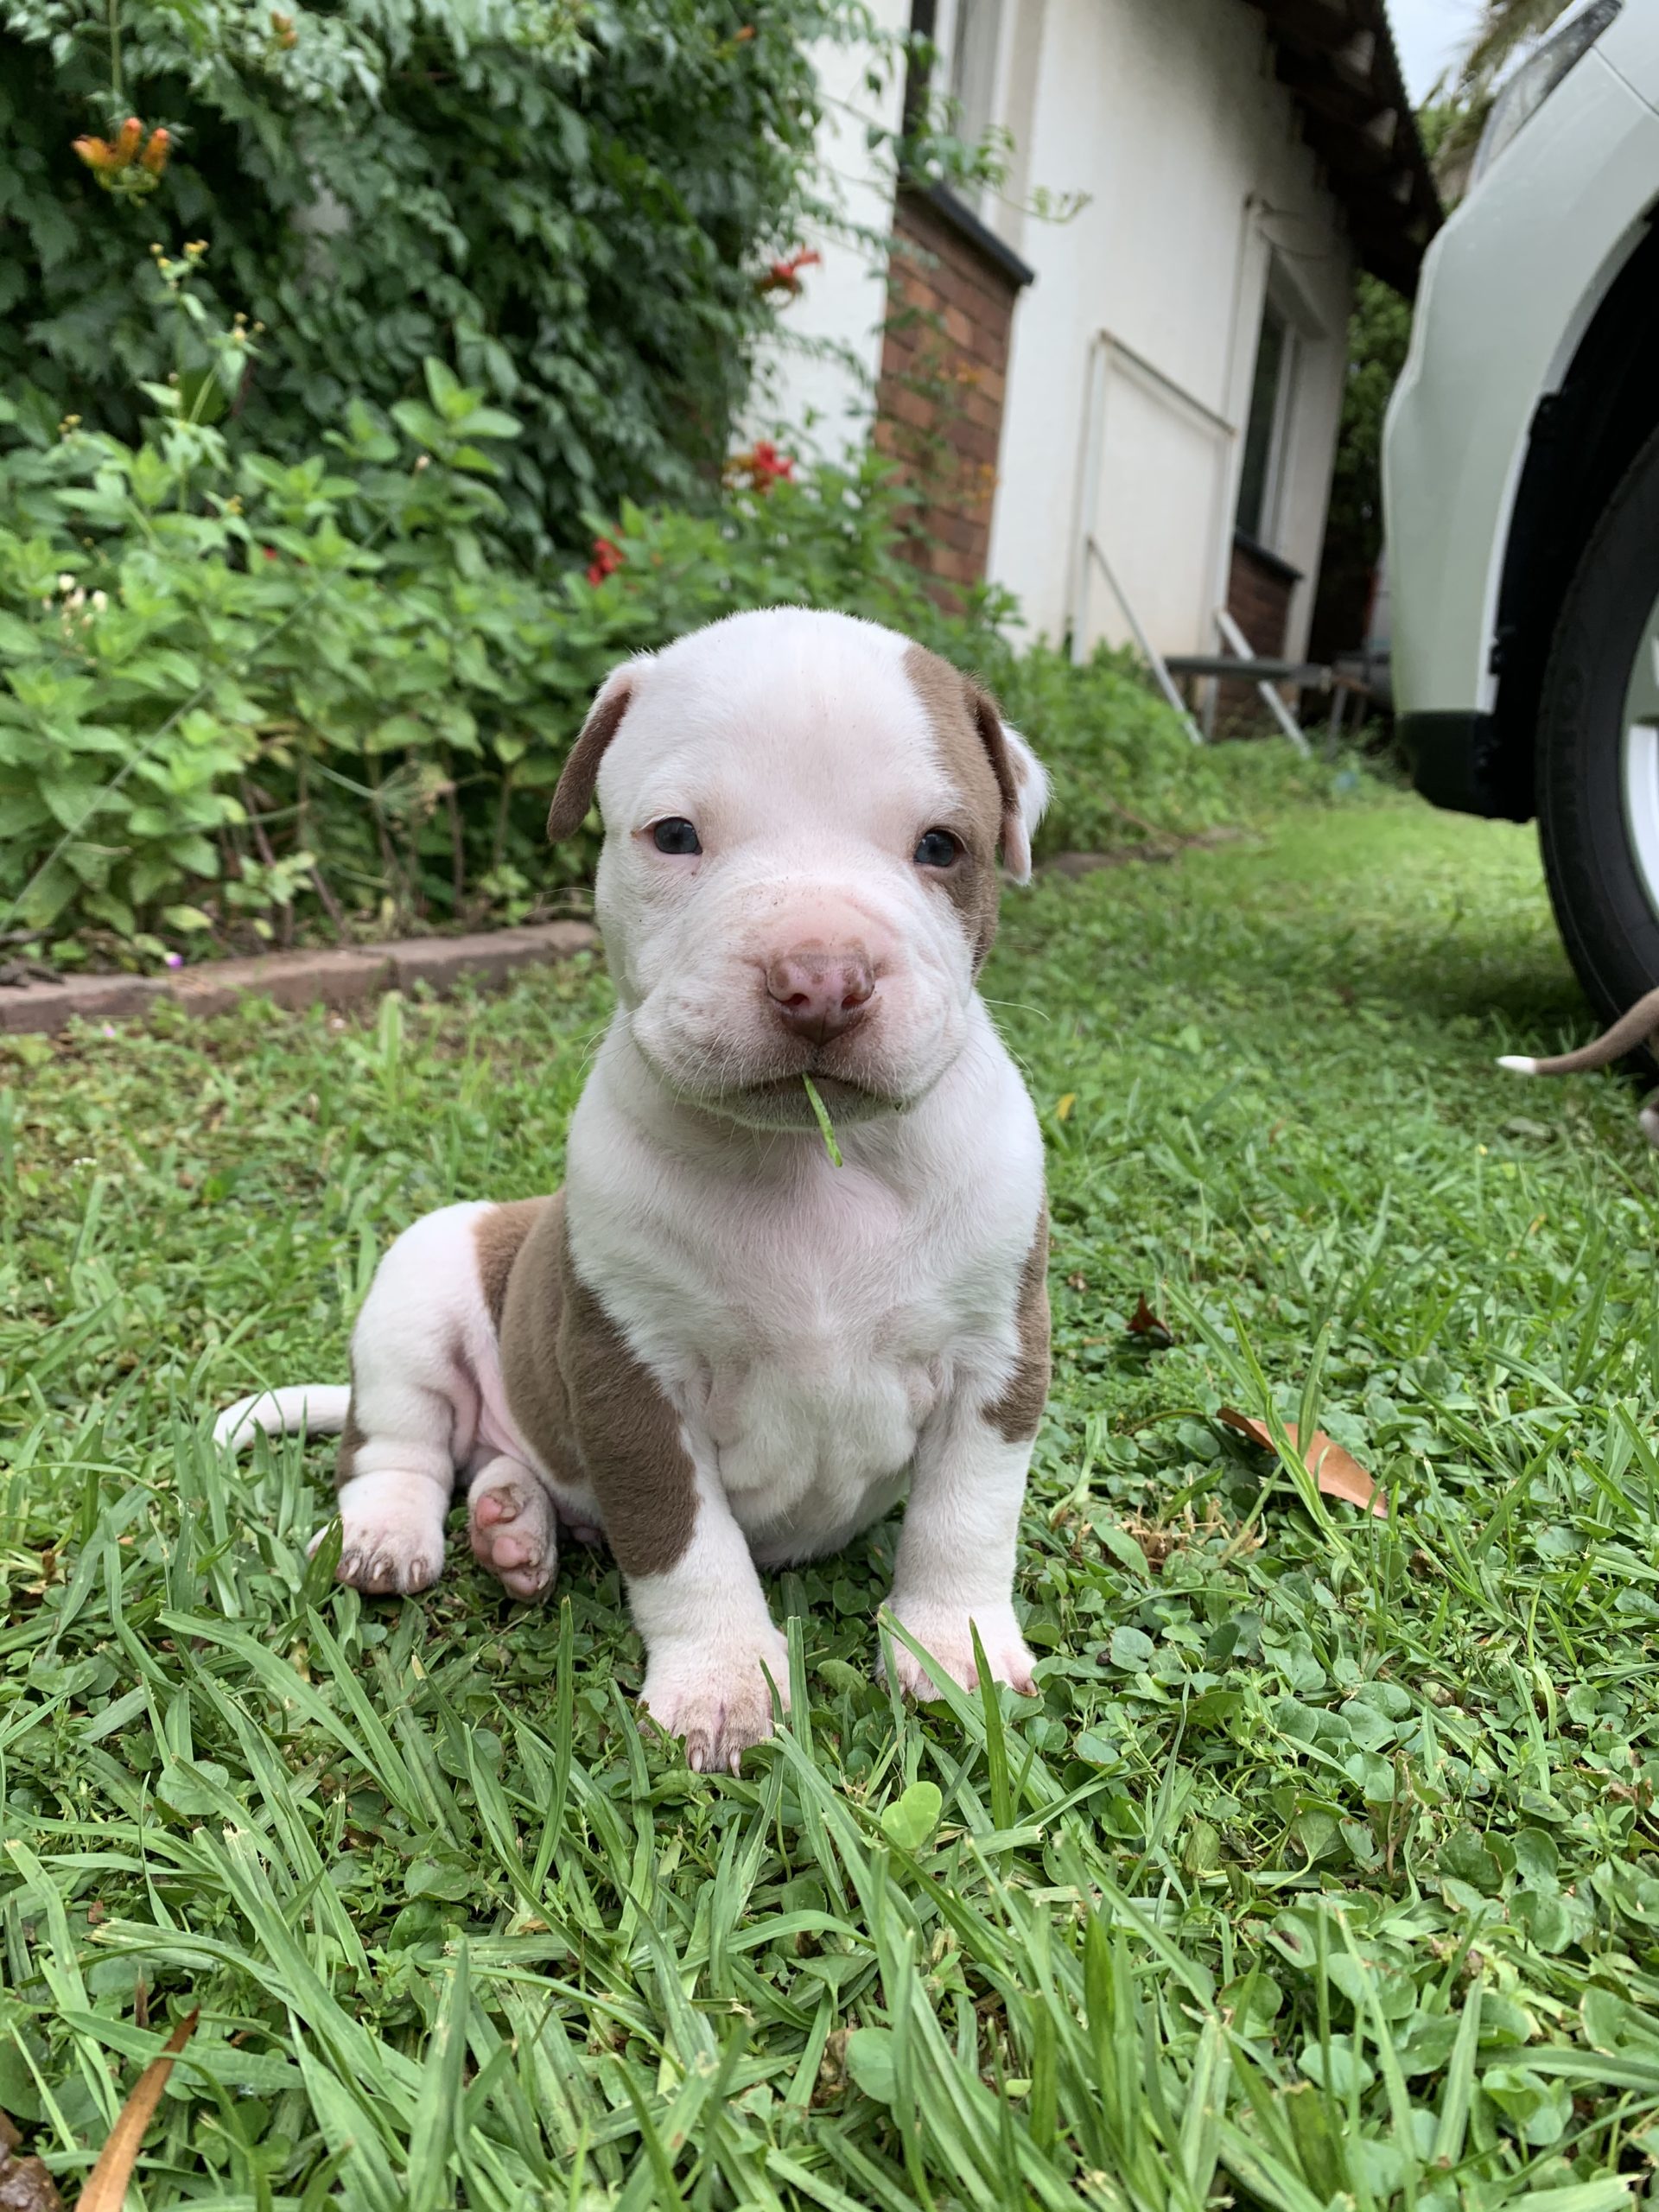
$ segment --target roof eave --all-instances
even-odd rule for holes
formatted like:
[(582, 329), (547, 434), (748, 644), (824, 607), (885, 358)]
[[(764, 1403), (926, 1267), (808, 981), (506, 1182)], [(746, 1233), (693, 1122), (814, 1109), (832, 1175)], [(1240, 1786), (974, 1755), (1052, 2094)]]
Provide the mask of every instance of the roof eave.
[(1327, 172), (1333, 192), (1345, 210), (1360, 264), (1410, 297), (1423, 253), (1442, 219), (1442, 211), (1395, 50), (1383, 0), (1251, 0), (1266, 19), (1274, 49), (1276, 73), (1299, 105), (1307, 141)]

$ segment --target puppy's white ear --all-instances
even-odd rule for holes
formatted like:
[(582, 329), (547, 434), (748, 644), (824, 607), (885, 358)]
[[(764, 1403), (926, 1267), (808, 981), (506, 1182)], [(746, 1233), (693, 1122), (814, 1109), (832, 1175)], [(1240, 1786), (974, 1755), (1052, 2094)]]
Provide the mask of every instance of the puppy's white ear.
[(1015, 883), (1028, 883), (1032, 871), (1032, 840), (1050, 795), (1047, 776), (1027, 741), (1003, 721), (999, 707), (990, 695), (970, 683), (974, 719), (996, 778), (1002, 804), (999, 845), (1004, 866)]
[(1017, 795), (1018, 833), (1012, 835), (1005, 815), (1003, 842), (1005, 863), (1016, 882), (1029, 882), (1032, 871), (1032, 844), (1051, 796), (1050, 777), (1023, 736), (1004, 722), (1003, 734)]
[(603, 683), (563, 768), (550, 805), (547, 826), (549, 842), (557, 843), (578, 831), (593, 802), (601, 761), (631, 702), (639, 666), (639, 660), (622, 664)]

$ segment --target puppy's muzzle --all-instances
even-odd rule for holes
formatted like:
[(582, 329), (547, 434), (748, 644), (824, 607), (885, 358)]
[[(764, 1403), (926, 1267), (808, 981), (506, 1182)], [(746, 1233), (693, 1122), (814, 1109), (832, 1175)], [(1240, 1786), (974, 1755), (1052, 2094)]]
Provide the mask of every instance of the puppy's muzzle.
[(772, 958), (764, 971), (767, 994), (778, 1018), (787, 1031), (820, 1047), (851, 1031), (866, 1018), (874, 997), (875, 978), (870, 957), (861, 944), (832, 947), (808, 941)]

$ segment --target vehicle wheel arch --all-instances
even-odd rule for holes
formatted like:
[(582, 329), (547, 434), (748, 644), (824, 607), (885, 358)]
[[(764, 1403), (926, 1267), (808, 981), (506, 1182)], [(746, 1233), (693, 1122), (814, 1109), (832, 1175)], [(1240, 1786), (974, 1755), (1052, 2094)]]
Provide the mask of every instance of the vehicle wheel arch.
[(1659, 421), (1659, 201), (1648, 210), (1640, 235), (1591, 318), (1561, 384), (1535, 410), (1505, 544), (1492, 652), (1497, 692), (1483, 764), (1490, 813), (1519, 821), (1532, 818), (1535, 809), (1536, 722), (1545, 671), (1558, 620), (1578, 566), (1615, 491)]

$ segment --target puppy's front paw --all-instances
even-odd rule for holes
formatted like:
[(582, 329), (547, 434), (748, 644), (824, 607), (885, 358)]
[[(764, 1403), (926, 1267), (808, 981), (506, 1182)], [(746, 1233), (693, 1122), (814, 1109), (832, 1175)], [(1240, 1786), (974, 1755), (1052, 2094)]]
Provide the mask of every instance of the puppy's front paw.
[[(411, 1594), (433, 1586), (440, 1578), (443, 1555), (442, 1529), (408, 1516), (378, 1517), (345, 1516), (342, 1522), (341, 1553), (336, 1572), (337, 1581), (371, 1595)], [(308, 1549), (315, 1551), (324, 1532), (319, 1532)]]
[[(917, 1601), (896, 1601), (889, 1606), (893, 1615), (958, 1685), (971, 1692), (979, 1687), (972, 1632), (976, 1624), (993, 1680), (1009, 1684), (1022, 1694), (1034, 1694), (1033, 1658), (1021, 1635), (1011, 1605), (984, 1607), (974, 1611)], [(930, 1671), (895, 1637), (893, 1641), (893, 1662), (901, 1689), (925, 1700), (937, 1698), (940, 1693)]]
[(772, 1697), (761, 1666), (769, 1669), (785, 1712), (789, 1709), (787, 1646), (783, 1637), (774, 1630), (756, 1640), (740, 1643), (702, 1643), (689, 1639), (651, 1650), (640, 1702), (664, 1733), (684, 1738), (687, 1765), (697, 1771), (722, 1767), (739, 1772), (742, 1751), (773, 1734)]

